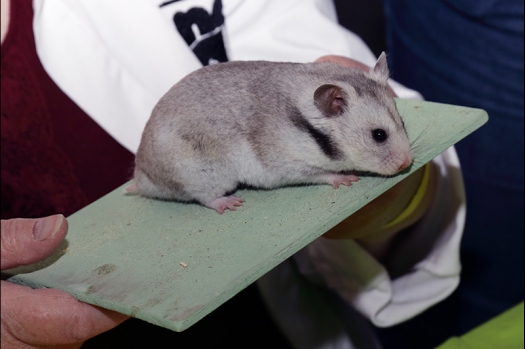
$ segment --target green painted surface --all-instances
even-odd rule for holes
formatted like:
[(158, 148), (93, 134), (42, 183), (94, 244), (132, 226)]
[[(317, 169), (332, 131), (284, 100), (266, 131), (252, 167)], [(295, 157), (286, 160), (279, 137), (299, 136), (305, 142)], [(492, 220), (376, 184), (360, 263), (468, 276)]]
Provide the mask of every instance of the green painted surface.
[(392, 178), (365, 177), (350, 187), (341, 186), (338, 191), (327, 185), (282, 188), (274, 190), (243, 190), (236, 193), (247, 201), (235, 212), (228, 211), (220, 216), (216, 211), (196, 205), (153, 200), (140, 197), (123, 195), (123, 186), (69, 217), (69, 231), (66, 242), (55, 255), (42, 263), (12, 271), (10, 281), (34, 287), (51, 287), (65, 290), (83, 301), (121, 312), (176, 331), (182, 331), (196, 322), (300, 249), (487, 121), (487, 114), (482, 110), (418, 101), (398, 100), (398, 108), (404, 119), (410, 139), (415, 140), (415, 161), (409, 172)]
[(453, 337), (435, 349), (523, 349), (525, 344), (524, 339), (524, 303), (522, 302), (460, 337)]

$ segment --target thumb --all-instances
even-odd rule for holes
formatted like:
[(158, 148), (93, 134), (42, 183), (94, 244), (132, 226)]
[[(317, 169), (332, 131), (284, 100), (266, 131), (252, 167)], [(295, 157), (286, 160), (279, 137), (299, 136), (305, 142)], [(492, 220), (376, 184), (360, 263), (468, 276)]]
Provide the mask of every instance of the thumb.
[(65, 217), (61, 213), (43, 218), (35, 219), (13, 219), (1, 221), (1, 270), (17, 267), (21, 265), (26, 265), (34, 263), (44, 259), (53, 253), (65, 237), (68, 227), (68, 223)]
[(315, 62), (332, 62), (350, 68), (357, 68), (367, 72), (370, 70), (370, 67), (366, 65), (359, 61), (346, 57), (334, 55), (326, 55), (317, 59)]
[[(364, 71), (369, 72), (371, 68), (361, 62), (347, 57), (335, 55), (326, 55), (316, 59), (315, 63), (316, 62), (329, 62), (336, 63), (342, 66), (349, 68), (356, 68)], [(388, 85), (388, 89), (392, 97), (396, 97), (396, 94), (392, 88)]]

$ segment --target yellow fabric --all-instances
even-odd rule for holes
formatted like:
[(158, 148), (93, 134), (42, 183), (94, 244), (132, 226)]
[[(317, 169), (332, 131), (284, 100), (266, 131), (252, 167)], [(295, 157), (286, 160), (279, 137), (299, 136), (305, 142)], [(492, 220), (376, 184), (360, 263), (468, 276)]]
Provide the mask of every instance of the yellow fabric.
[(451, 338), (435, 349), (524, 349), (524, 304), (523, 302), (476, 328), (461, 337), (455, 337)]
[(414, 213), (424, 197), (427, 190), (429, 184), (430, 172), (430, 163), (427, 163), (424, 168), (424, 171), (419, 188), (418, 189), (408, 205), (396, 218), (385, 225), (382, 229), (386, 229), (396, 225), (410, 217)]

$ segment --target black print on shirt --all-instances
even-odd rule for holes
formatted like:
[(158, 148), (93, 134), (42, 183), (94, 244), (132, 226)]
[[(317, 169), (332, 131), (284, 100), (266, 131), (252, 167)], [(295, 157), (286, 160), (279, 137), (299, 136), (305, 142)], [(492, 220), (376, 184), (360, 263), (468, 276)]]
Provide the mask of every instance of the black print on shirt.
[(228, 61), (227, 55), (223, 39), (222, 31), (224, 23), (224, 17), (222, 13), (222, 0), (215, 0), (211, 14), (202, 8), (193, 8), (185, 13), (181, 12), (176, 13), (173, 18), (174, 23), (180, 34), (204, 66), (215, 63)]

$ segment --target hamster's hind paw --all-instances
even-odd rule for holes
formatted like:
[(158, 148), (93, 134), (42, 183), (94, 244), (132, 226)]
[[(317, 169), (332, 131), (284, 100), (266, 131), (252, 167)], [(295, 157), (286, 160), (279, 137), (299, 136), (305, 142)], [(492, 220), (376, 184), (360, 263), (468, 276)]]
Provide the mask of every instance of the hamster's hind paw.
[(359, 179), (359, 177), (355, 175), (351, 174), (347, 175), (339, 174), (328, 174), (323, 176), (323, 178), (326, 182), (327, 183), (333, 185), (334, 189), (338, 189), (340, 184), (343, 184), (347, 186), (351, 186), (353, 182), (357, 182)]
[(133, 195), (138, 194), (138, 188), (136, 183), (135, 182), (125, 187), (123, 191), (125, 195)]
[(205, 203), (205, 206), (217, 210), (218, 214), (223, 214), (226, 209), (230, 210), (235, 211), (237, 207), (241, 206), (244, 201), (242, 198), (240, 198), (233, 196), (224, 196)]

